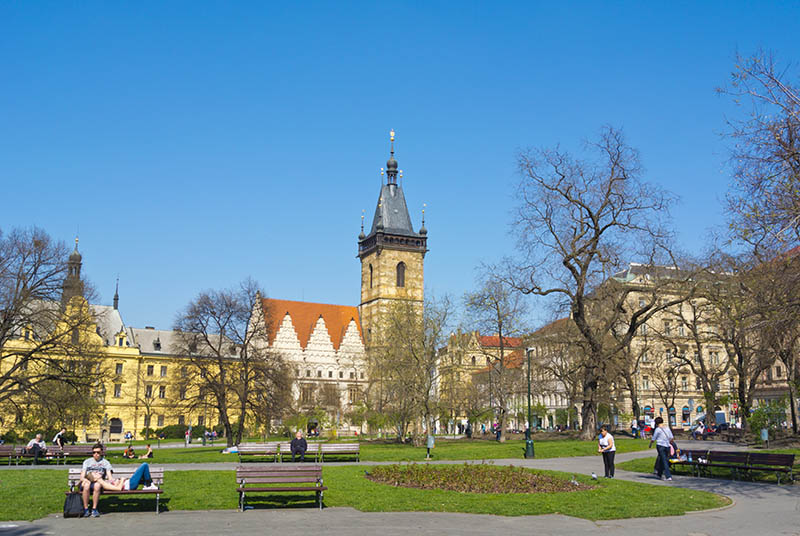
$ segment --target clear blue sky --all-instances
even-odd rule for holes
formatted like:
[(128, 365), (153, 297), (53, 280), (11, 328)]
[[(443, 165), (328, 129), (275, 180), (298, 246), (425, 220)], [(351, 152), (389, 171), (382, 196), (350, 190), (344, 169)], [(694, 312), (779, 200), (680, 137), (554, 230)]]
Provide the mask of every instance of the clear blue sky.
[(129, 325), (170, 328), (176, 313), (202, 289), (231, 286), (248, 275), (260, 281), (271, 297), (354, 305), (359, 301), (359, 266), (355, 249), (362, 208), (370, 221), (380, 187), (379, 169), (388, 157), (388, 130), (397, 130), (396, 148), (413, 223), (418, 229), (422, 204), (426, 202), (430, 252), (426, 258), (426, 290), (460, 296), (474, 285), (475, 266), (513, 252), (509, 226), (516, 176), (515, 153), (522, 147), (560, 144), (572, 148), (607, 124), (623, 128), (631, 145), (639, 148), (648, 179), (662, 184), (683, 199), (674, 214), (681, 242), (690, 252), (702, 249), (708, 228), (722, 224), (721, 202), (729, 182), (723, 133), (725, 115), (738, 112), (713, 90), (727, 80), (736, 50), (748, 55), (758, 47), (773, 49), (783, 61), (800, 61), (800, 4), (793, 2), (535, 2), (505, 3), (473, 2), (6, 2), (0, 3), (0, 228), (37, 225), (68, 243), (79, 229), (85, 274), (99, 289), (103, 303), (110, 303), (119, 273), (122, 316)]

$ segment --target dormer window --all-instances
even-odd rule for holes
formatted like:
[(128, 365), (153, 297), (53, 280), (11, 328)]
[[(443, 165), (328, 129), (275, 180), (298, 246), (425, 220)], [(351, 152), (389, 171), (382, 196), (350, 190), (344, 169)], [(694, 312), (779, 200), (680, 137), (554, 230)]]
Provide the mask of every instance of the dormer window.
[(156, 338), (153, 342), (153, 346), (155, 351), (161, 351), (162, 346), (161, 343), (160, 338)]

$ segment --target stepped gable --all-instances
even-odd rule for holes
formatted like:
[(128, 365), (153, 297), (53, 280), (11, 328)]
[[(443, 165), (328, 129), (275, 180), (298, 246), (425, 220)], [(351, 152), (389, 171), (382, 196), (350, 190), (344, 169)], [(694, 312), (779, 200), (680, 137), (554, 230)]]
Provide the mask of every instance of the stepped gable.
[[(500, 340), (499, 336), (495, 335), (491, 336), (481, 335), (479, 339), (480, 344), (484, 347), (500, 347)], [(505, 347), (518, 347), (522, 345), (522, 339), (519, 337), (503, 337), (504, 344), (502, 345)]]
[(325, 323), (334, 349), (338, 350), (351, 320), (355, 321), (360, 337), (362, 333), (357, 306), (348, 306), (263, 298), (262, 304), (265, 316), (265, 320), (269, 322), (272, 315), (272, 320), (270, 328), (270, 345), (274, 341), (281, 323), (286, 314), (289, 314), (301, 347), (305, 349), (316, 324), (321, 316)]

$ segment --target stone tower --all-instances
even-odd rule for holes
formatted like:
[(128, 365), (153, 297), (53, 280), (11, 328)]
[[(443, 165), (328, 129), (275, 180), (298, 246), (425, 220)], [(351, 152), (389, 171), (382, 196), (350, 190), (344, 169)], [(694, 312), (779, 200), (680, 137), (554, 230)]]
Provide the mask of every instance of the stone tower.
[(424, 295), (424, 257), (427, 250), (427, 231), (424, 224), (424, 210), (422, 225), (418, 233), (413, 230), (403, 191), (398, 181), (402, 174), (394, 157), (394, 130), (390, 134), (390, 157), (386, 165), (386, 183), (382, 184), (370, 232), (365, 236), (363, 226), (358, 241), (358, 256), (361, 261), (361, 299), (359, 308), (365, 344), (369, 348), (381, 315), (386, 312), (394, 300), (409, 300), (422, 306)]
[(83, 296), (84, 287), (81, 276), (82, 257), (78, 250), (78, 237), (75, 240), (75, 250), (69, 255), (67, 266), (67, 274), (62, 285), (62, 295), (61, 302), (62, 308), (66, 307), (72, 297), (77, 296)]

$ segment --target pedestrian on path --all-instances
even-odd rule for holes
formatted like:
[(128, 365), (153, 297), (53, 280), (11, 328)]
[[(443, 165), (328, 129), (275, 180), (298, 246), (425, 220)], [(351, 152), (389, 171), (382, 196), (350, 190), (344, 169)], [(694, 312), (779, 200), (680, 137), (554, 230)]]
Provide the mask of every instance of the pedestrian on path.
[(616, 448), (613, 436), (608, 431), (606, 426), (601, 426), (600, 433), (598, 450), (602, 455), (604, 464), (605, 478), (614, 478), (615, 469), (614, 462)]
[(668, 481), (672, 481), (669, 465), (669, 458), (671, 443), (673, 439), (673, 435), (670, 429), (664, 422), (661, 416), (655, 419), (656, 428), (648, 448), (652, 447), (655, 441), (658, 455), (655, 466), (656, 473), (659, 479), (663, 477)]

